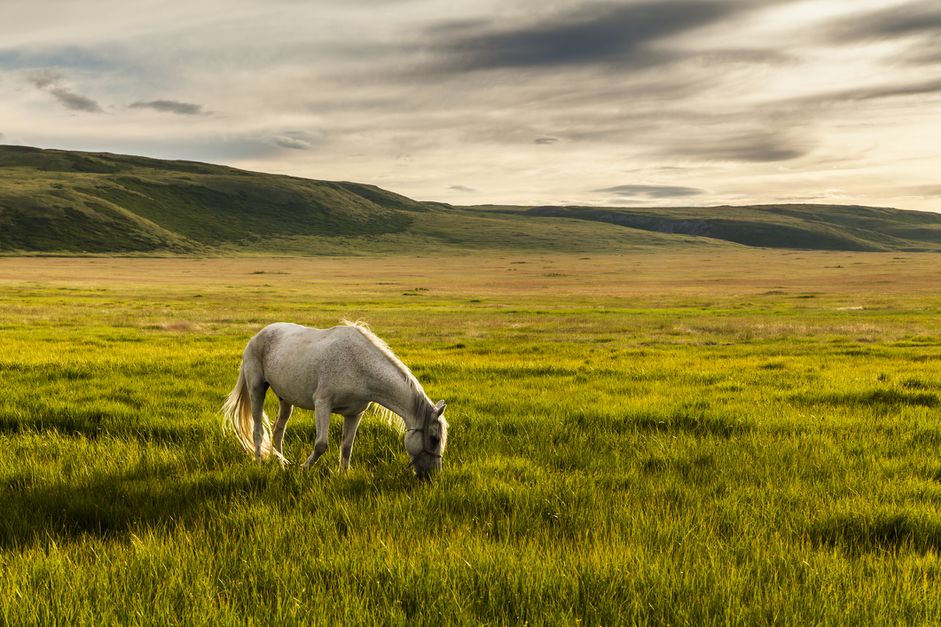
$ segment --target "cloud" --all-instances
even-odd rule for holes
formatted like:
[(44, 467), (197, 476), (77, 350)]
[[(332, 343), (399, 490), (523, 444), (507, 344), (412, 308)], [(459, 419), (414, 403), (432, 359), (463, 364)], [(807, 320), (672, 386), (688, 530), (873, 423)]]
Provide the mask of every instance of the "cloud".
[(829, 43), (840, 45), (903, 40), (908, 44), (909, 49), (905, 52), (895, 56), (894, 60), (917, 66), (938, 64), (941, 60), (941, 4), (936, 0), (917, 0), (889, 8), (858, 15), (831, 23), (822, 28), (822, 38)]
[(809, 150), (794, 139), (779, 132), (769, 131), (754, 131), (752, 132), (734, 132), (723, 137), (711, 138), (707, 137), (697, 138), (686, 137), (682, 142), (667, 146), (657, 152), (661, 156), (702, 159), (712, 161), (769, 162), (786, 161), (796, 159), (806, 154)]
[(62, 86), (65, 76), (62, 72), (54, 69), (43, 69), (34, 71), (29, 74), (28, 79), (34, 86), (49, 93), (64, 106), (69, 109), (73, 110), (98, 113), (103, 111), (98, 102)]
[(907, 83), (882, 84), (866, 87), (825, 92), (814, 94), (789, 101), (795, 104), (825, 104), (874, 100), (888, 98), (913, 96), (930, 95), (941, 93), (941, 79)]
[[(553, 67), (592, 63), (607, 63), (641, 67), (673, 59), (673, 53), (653, 48), (651, 44), (693, 29), (712, 24), (741, 10), (744, 5), (688, 0), (665, 0), (658, 2), (649, 1), (635, 4), (583, 6), (574, 11), (543, 22), (503, 30), (468, 32), (462, 36), (453, 32), (444, 49), (452, 54), (454, 66), (467, 70)], [(466, 30), (474, 31), (473, 25)]]
[(723, 66), (735, 64), (776, 65), (794, 64), (800, 59), (793, 54), (774, 49), (754, 48), (716, 48), (702, 50), (694, 55), (703, 63), (709, 65)]
[(311, 148), (311, 144), (307, 140), (283, 136), (278, 136), (272, 140), (275, 144), (284, 148), (300, 150), (308, 150)]
[[(294, 1), (275, 10), (261, 0), (242, 0), (225, 6), (225, 25), (219, 26), (221, 0), (174, 5), (173, 11), (103, 0), (91, 8), (48, 0), (35, 0), (30, 11), (12, 12), (0, 50), (0, 116), (8, 142), (203, 160), (311, 177), (370, 182), (415, 197), (433, 198), (438, 194), (500, 204), (577, 204), (622, 199), (624, 204), (676, 200), (718, 203), (787, 197), (843, 188), (859, 204), (884, 204), (895, 187), (929, 184), (939, 161), (928, 132), (941, 85), (941, 39), (932, 37), (938, 0), (868, 0), (857, 7), (847, 0), (577, 0), (437, 3), (425, 0), (375, 18), (376, 4)], [(937, 202), (904, 199), (908, 206), (937, 208)]]
[[(46, 68), (66, 68), (79, 71), (100, 72), (112, 70), (121, 64), (122, 59), (116, 54), (107, 54), (102, 50), (84, 46), (62, 46), (48, 41), (48, 44), (38, 48), (33, 45), (0, 49), (0, 67), (15, 69)], [(36, 16), (41, 15), (41, 9), (37, 9)]]
[(894, 39), (918, 35), (941, 35), (941, 4), (936, 0), (919, 0), (889, 8), (870, 12), (862, 15), (856, 14), (849, 18), (838, 21), (824, 28), (825, 38), (834, 43), (848, 43)]
[(930, 184), (926, 185), (908, 186), (897, 189), (902, 194), (929, 198), (941, 197), (941, 185), (937, 184)]
[(303, 131), (293, 130), (286, 131), (272, 138), (272, 142), (276, 145), (285, 148), (295, 150), (309, 150), (322, 139), (322, 135)]
[(94, 100), (63, 87), (58, 87), (48, 91), (63, 105), (69, 109), (73, 110), (98, 113), (103, 111), (99, 104)]
[(42, 89), (60, 84), (65, 79), (65, 75), (60, 71), (52, 69), (44, 69), (31, 72), (28, 77), (29, 81), (37, 88)]
[(613, 194), (625, 199), (634, 198), (654, 199), (684, 197), (703, 194), (704, 190), (698, 188), (679, 186), (657, 185), (644, 185), (629, 184), (593, 190), (595, 193), (604, 193)]
[(162, 112), (167, 112), (182, 115), (200, 115), (205, 114), (201, 105), (190, 103), (164, 99), (145, 102), (139, 101), (130, 104), (129, 108), (141, 109), (147, 108)]

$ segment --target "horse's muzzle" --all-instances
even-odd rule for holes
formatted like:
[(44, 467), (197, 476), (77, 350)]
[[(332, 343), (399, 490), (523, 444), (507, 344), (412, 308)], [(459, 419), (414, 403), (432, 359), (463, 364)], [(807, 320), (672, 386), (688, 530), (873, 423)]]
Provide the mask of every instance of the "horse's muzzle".
[(441, 459), (433, 457), (425, 453), (423, 453), (414, 460), (414, 470), (416, 478), (423, 481), (428, 480), (434, 475), (441, 471)]

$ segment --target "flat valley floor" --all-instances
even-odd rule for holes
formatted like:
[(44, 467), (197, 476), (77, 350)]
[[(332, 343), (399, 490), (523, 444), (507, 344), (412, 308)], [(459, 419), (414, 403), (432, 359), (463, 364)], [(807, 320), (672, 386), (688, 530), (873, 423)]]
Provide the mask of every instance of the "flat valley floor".
[[(450, 257), (180, 258), (0, 257), (0, 624), (328, 623), (365, 624), (863, 624), (938, 623), (941, 610), (941, 255), (741, 250), (681, 252), (660, 248), (624, 255), (519, 255), (488, 253)], [(408, 364), (433, 400), (446, 399), (451, 430), (441, 477), (421, 486), (410, 475), (401, 434), (377, 418), (367, 418), (358, 434), (349, 475), (337, 472), (340, 419), (331, 424), (331, 448), (313, 470), (254, 463), (223, 430), (219, 408), (235, 381), (242, 347), (257, 330), (275, 320), (330, 327), (343, 319), (364, 320)], [(285, 453), (295, 462), (308, 456), (314, 441), (313, 415), (297, 409), (286, 430)]]

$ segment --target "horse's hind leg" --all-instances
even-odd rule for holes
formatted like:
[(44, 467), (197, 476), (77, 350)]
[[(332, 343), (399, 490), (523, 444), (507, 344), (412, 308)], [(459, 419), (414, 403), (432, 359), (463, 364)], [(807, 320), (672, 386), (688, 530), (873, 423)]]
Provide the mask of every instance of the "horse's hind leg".
[(265, 430), (264, 403), (268, 385), (264, 380), (254, 381), (249, 383), (249, 392), (251, 401), (253, 422), (253, 438), (256, 460), (260, 460), (262, 458), (265, 436)]
[(283, 456), (282, 443), (286, 425), (293, 411), (293, 405), (283, 399), (279, 399), (280, 401), (278, 417), (273, 430), (273, 446), (275, 451)]
[(356, 433), (364, 412), (360, 411), (359, 413), (344, 416), (341, 447), (340, 468), (341, 472), (346, 472), (349, 468), (352, 448)]

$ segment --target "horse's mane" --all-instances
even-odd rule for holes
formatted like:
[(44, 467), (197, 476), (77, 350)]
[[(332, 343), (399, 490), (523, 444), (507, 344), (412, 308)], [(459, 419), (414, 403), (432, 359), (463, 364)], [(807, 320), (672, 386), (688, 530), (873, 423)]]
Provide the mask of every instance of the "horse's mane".
[[(340, 324), (354, 328), (375, 347), (401, 372), (409, 386), (416, 392), (416, 412), (428, 397), (423, 388), (411, 371), (394, 353), (386, 342), (373, 333), (366, 323), (361, 321), (352, 321), (345, 319)], [(406, 426), (401, 416), (375, 403), (371, 403), (369, 409), (394, 428), (404, 432)]]

